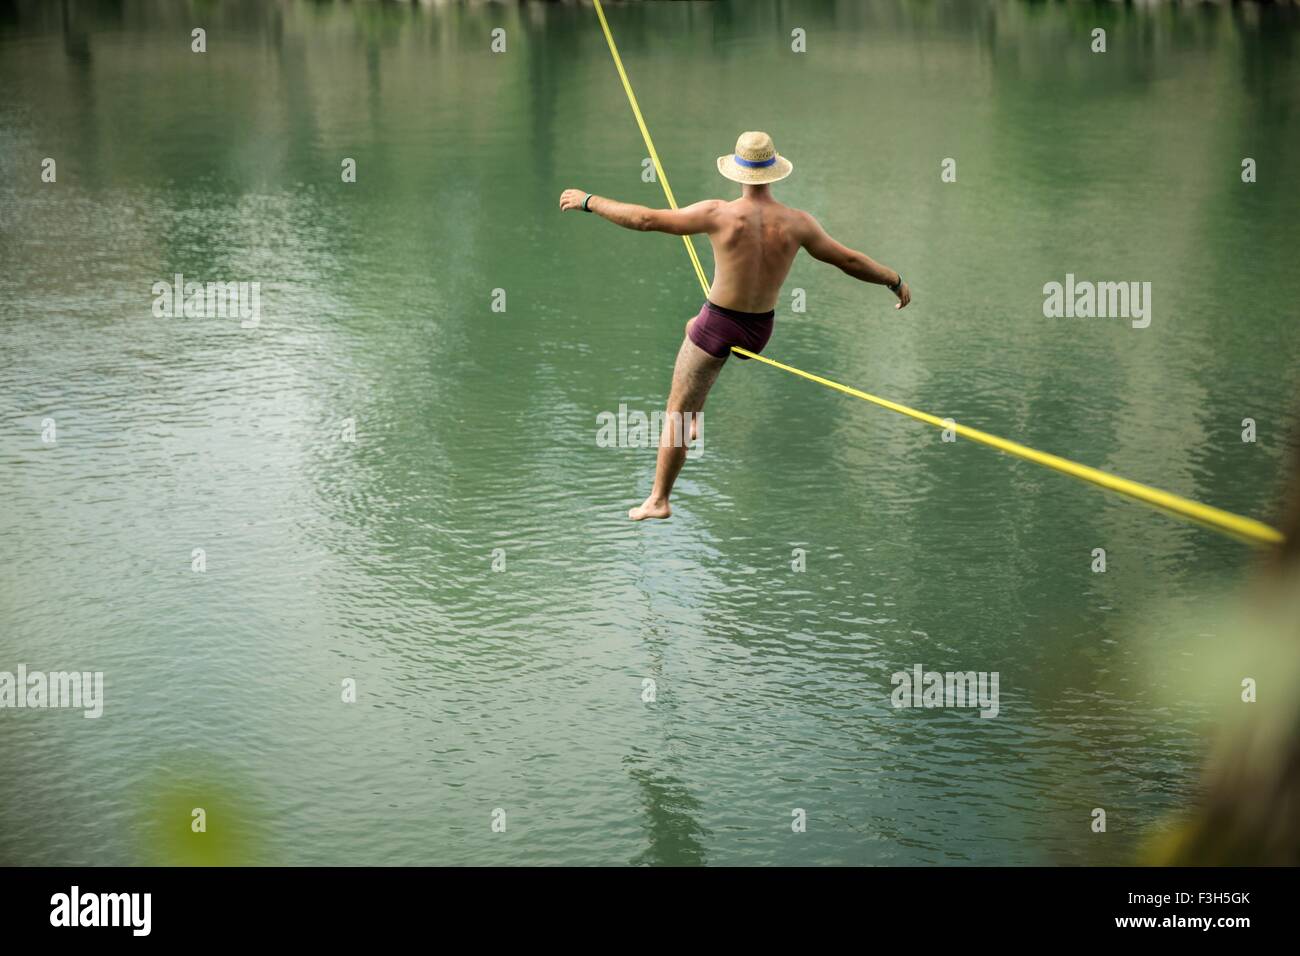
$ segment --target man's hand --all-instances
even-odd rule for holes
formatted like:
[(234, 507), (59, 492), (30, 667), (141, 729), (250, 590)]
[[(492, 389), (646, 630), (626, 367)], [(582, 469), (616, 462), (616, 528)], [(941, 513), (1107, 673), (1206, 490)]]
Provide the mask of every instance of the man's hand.
[(900, 289), (895, 293), (898, 297), (899, 301), (895, 306), (896, 309), (901, 309), (907, 306), (911, 300), (910, 289), (906, 282), (902, 282)]
[(583, 205), (584, 200), (588, 194), (585, 191), (577, 189), (565, 189), (560, 198), (560, 210), (565, 211), (575, 209), (581, 210)]

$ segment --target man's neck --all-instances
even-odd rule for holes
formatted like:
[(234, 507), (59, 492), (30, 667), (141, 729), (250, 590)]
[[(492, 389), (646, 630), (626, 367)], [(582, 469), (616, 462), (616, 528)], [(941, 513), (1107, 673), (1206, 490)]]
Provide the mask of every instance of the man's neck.
[(772, 196), (768, 184), (742, 184), (742, 198), (759, 201), (768, 201), (772, 200)]

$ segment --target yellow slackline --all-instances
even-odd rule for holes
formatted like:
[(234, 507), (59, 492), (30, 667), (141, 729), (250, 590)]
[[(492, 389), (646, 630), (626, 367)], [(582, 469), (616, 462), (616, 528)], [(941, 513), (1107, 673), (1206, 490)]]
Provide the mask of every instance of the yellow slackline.
[[(625, 71), (613, 37), (608, 25), (599, 0), (595, 0), (595, 8), (616, 67), (634, 115), (648, 149), (652, 161), (670, 207), (674, 210), (678, 208), (665, 172), (659, 159), (629, 80)], [(686, 250), (706, 297), (709, 292), (709, 284), (701, 264), (689, 235), (682, 235)]]
[[(1009, 454), (1118, 493), (1256, 545), (1279, 545), (1285, 537), (1276, 529), (1255, 519), (1241, 516), (1130, 480), (963, 425), (909, 407), (830, 380), (757, 354), (738, 346), (731, 346), (734, 352), (830, 388), (972, 440)], [(674, 210), (678, 207), (623, 65), (599, 0), (594, 0), (595, 8), (622, 84), (669, 204)], [(688, 255), (706, 297), (711, 290), (690, 236), (682, 236)]]

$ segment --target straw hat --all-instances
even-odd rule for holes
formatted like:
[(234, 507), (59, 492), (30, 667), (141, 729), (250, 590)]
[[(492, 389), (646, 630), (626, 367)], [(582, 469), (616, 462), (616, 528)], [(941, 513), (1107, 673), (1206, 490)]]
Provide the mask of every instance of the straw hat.
[(771, 138), (766, 132), (750, 131), (741, 134), (737, 141), (734, 154), (719, 157), (717, 161), (718, 170), (724, 177), (742, 184), (766, 184), (784, 179), (792, 172), (793, 166), (788, 160), (777, 154)]

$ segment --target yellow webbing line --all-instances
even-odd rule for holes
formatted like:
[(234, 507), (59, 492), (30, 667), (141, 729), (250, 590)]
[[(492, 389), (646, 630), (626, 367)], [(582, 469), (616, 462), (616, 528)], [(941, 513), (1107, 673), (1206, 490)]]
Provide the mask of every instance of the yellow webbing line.
[[(1262, 546), (1282, 544), (1284, 537), (1278, 530), (1258, 520), (1238, 515), (1133, 481), (960, 424), (909, 407), (830, 380), (757, 354), (734, 345), (733, 352), (942, 429), (950, 428), (955, 434), (1125, 496), (1253, 544)], [(622, 84), (669, 204), (674, 210), (678, 207), (629, 80), (599, 0), (594, 0), (595, 8)], [(682, 236), (687, 252), (706, 298), (709, 293), (709, 284), (690, 237)]]

